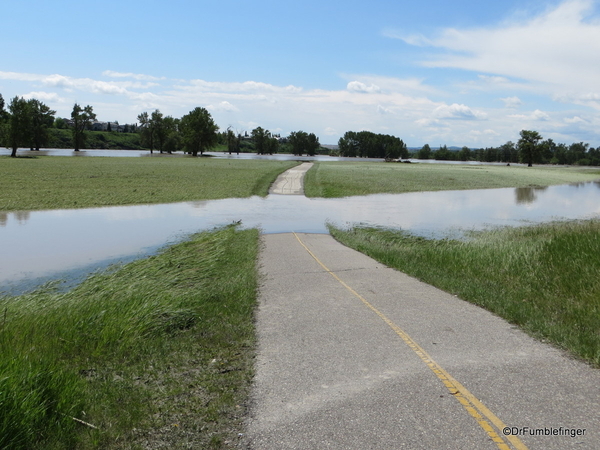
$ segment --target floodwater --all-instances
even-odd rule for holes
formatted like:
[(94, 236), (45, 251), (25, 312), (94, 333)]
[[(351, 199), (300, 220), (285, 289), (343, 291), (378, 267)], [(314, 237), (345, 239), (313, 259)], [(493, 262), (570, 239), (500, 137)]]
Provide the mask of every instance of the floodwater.
[[(163, 157), (172, 158), (191, 157), (181, 152), (170, 154), (156, 151), (152, 154), (147, 150), (111, 150), (93, 149), (83, 150), (76, 152), (70, 149), (42, 149), (39, 151), (31, 151), (28, 149), (19, 149), (17, 155), (25, 157), (48, 156), (100, 157)], [(252, 153), (231, 154), (220, 152), (205, 152), (205, 154), (214, 157), (228, 159), (248, 159), (290, 161), (363, 161), (382, 162), (384, 159), (372, 158), (361, 158), (335, 157), (326, 155), (304, 156), (297, 156), (289, 154), (259, 155)], [(409, 161), (419, 163), (444, 164), (481, 165), (505, 165), (505, 163), (485, 163), (474, 161), (446, 161), (409, 159)], [(0, 156), (5, 156), (10, 155), (10, 150), (6, 149), (0, 149)]]
[(271, 195), (265, 198), (258, 197), (152, 205), (144, 205), (67, 210), (0, 212), (0, 290), (15, 294), (52, 279), (77, 277), (119, 261), (128, 261), (154, 252), (162, 246), (179, 241), (191, 233), (241, 221), (243, 227), (260, 227), (264, 233), (300, 232), (325, 233), (327, 221), (342, 227), (357, 223), (404, 229), (418, 235), (439, 237), (460, 236), (462, 231), (483, 229), (498, 226), (532, 224), (564, 219), (582, 219), (600, 217), (600, 181), (542, 188), (518, 188), (460, 191), (423, 192), (400, 194), (384, 194), (336, 199), (312, 199), (301, 196)]

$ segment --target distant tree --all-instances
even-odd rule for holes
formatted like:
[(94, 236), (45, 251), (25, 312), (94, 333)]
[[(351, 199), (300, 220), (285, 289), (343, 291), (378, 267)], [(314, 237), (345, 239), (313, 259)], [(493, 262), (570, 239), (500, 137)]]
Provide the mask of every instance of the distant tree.
[(458, 157), (460, 161), (469, 161), (471, 157), (471, 151), (469, 147), (465, 146), (464, 145), (460, 151), (459, 150)]
[(59, 118), (56, 118), (54, 122), (54, 127), (58, 129), (67, 129), (68, 127), (67, 121), (63, 118)]
[(429, 159), (431, 155), (431, 149), (429, 145), (427, 144), (425, 144), (417, 153), (417, 159)]
[(530, 168), (538, 156), (540, 152), (540, 148), (538, 144), (542, 139), (542, 137), (537, 131), (523, 130), (520, 133), (521, 138), (519, 140), (517, 145), (518, 147), (521, 161), (527, 163)]
[(356, 157), (358, 153), (358, 148), (359, 146), (357, 138), (357, 133), (352, 131), (347, 131), (338, 141), (338, 149), (340, 156), (347, 157)]
[(214, 122), (211, 115), (205, 108), (197, 107), (181, 118), (180, 125), (183, 141), (187, 152), (191, 153), (193, 156), (197, 156), (198, 153), (203, 154), (203, 152), (213, 147), (217, 144), (219, 127)]
[(111, 124), (109, 121), (107, 124), (107, 130), (108, 132), (112, 132), (112, 129)]
[(319, 148), (320, 144), (318, 138), (314, 133), (310, 133), (310, 134), (300, 130), (300, 131), (291, 132), (287, 140), (292, 147), (292, 154), (300, 156), (306, 153), (309, 156), (314, 156)]
[(83, 108), (75, 102), (71, 115), (71, 118), (73, 122), (73, 126), (72, 130), (74, 150), (78, 151), (85, 146), (86, 135), (85, 130), (91, 125), (92, 121), (96, 119), (96, 115), (93, 111), (92, 106), (88, 105)]
[(267, 141), (271, 136), (269, 131), (264, 129), (260, 126), (251, 131), (251, 136), (254, 142), (255, 148), (257, 154), (261, 155), (266, 153), (266, 149)]
[(30, 144), (31, 148), (39, 151), (40, 147), (47, 145), (49, 138), (48, 128), (52, 126), (54, 122), (54, 117), (56, 111), (49, 109), (51, 108), (35, 98), (28, 101), (30, 117), (31, 135), (31, 140)]
[(453, 155), (451, 153), (448, 149), (446, 145), (442, 145), (438, 150), (434, 152), (433, 156), (435, 160), (440, 160), (442, 161), (447, 160), (451, 160), (453, 159)]
[(150, 117), (147, 112), (143, 112), (136, 117), (140, 124), (139, 130), (140, 134), (140, 138), (142, 145), (149, 148), (152, 155), (153, 151), (154, 145), (154, 140), (153, 131), (151, 126)]
[(171, 116), (166, 116), (163, 120), (162, 126), (164, 131), (164, 140), (162, 146), (163, 150), (168, 152), (170, 154), (181, 149), (182, 145), (182, 141), (181, 134), (179, 128), (180, 120), (176, 119)]
[(8, 131), (7, 133), (8, 147), (12, 149), (10, 157), (16, 157), (17, 151), (18, 148), (28, 145), (30, 141), (31, 119), (28, 102), (21, 97), (13, 97), (9, 106), (10, 115), (8, 123)]
[(229, 154), (236, 153), (239, 155), (240, 149), (241, 135), (239, 134), (236, 136), (231, 127), (228, 127), (226, 134), (226, 138), (227, 146)]

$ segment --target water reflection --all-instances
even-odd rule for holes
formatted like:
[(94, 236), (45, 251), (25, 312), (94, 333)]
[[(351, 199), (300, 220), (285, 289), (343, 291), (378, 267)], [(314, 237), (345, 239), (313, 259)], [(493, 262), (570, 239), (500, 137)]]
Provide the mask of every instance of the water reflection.
[(533, 203), (537, 198), (536, 192), (545, 191), (548, 187), (522, 187), (520, 188), (515, 188), (515, 199), (517, 204)]
[(336, 199), (311, 199), (301, 196), (276, 196), (154, 205), (143, 205), (72, 210), (32, 211), (4, 213), (0, 215), (0, 252), (0, 286), (46, 275), (76, 268), (153, 252), (158, 247), (178, 240), (191, 233), (241, 220), (245, 227), (260, 227), (265, 233), (298, 232), (325, 233), (327, 221), (343, 226), (354, 223), (361, 223), (401, 228), (425, 236), (449, 235), (465, 230), (486, 228), (490, 226), (545, 222), (556, 219), (574, 219), (600, 217), (600, 183), (585, 183), (576, 185), (554, 186), (542, 189), (500, 189), (469, 191), (421, 192), (395, 195), (386, 194)]

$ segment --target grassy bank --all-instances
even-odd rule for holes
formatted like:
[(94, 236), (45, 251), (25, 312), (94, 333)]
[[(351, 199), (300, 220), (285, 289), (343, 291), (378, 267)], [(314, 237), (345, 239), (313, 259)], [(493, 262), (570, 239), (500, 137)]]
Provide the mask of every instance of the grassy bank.
[(133, 262), (112, 272), (92, 277), (71, 292), (59, 294), (48, 291), (0, 299), (0, 449), (110, 448), (115, 449), (158, 448), (230, 448), (240, 432), (252, 370), (254, 340), (253, 317), (257, 284), (255, 260), (259, 233), (255, 230), (242, 231), (230, 227), (216, 231), (201, 233), (150, 258)]
[(600, 367), (600, 242), (600, 220), (583, 222), (555, 223), (532, 227), (510, 228), (474, 233), (470, 241), (429, 240), (408, 235), (398, 231), (367, 228), (355, 228), (347, 231), (331, 228), (332, 235), (342, 243), (358, 250), (391, 267), (395, 268), (489, 310), (517, 325), (536, 337), (547, 340)]
[(162, 203), (237, 197), (241, 198), (256, 195), (267, 195), (269, 186), (281, 172), (297, 164), (296, 162), (250, 160), (228, 160), (211, 158), (167, 157), (148, 158), (74, 157), (41, 157), (33, 158), (20, 158), (0, 157), (0, 211), (42, 209), (78, 208), (116, 205)]
[(305, 192), (308, 197), (324, 197), (328, 198), (381, 193), (396, 193), (425, 191), (479, 189), (513, 187), (544, 186), (594, 180), (600, 178), (600, 169), (580, 168), (570, 168), (505, 166), (437, 164), (412, 164), (361, 162), (317, 162), (305, 177)]

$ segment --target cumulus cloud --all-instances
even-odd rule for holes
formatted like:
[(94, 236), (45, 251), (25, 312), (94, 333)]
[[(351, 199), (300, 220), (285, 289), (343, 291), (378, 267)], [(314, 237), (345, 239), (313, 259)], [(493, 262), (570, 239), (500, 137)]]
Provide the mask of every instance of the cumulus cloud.
[(209, 105), (205, 108), (211, 111), (230, 112), (240, 111), (239, 110), (239, 109), (227, 101), (223, 101), (215, 105)]
[(481, 119), (485, 117), (485, 113), (473, 110), (467, 106), (463, 104), (457, 104), (456, 103), (449, 105), (441, 105), (436, 108), (433, 112), (433, 117), (439, 119), (473, 120)]
[(347, 84), (347, 90), (351, 92), (366, 93), (377, 93), (381, 92), (381, 88), (379, 86), (372, 84), (368, 85), (359, 81), (352, 81)]
[(53, 93), (40, 91), (34, 91), (27, 94), (23, 95), (23, 98), (28, 99), (37, 99), (41, 101), (52, 103), (65, 102), (66, 100), (58, 95), (57, 93)]
[(456, 68), (492, 74), (486, 80), (497, 83), (504, 82), (507, 77), (521, 79), (534, 83), (543, 83), (546, 87), (547, 92), (577, 92), (581, 90), (599, 92), (597, 80), (600, 76), (600, 66), (592, 56), (600, 53), (600, 22), (593, 15), (594, 0), (566, 0), (541, 14), (524, 20), (518, 19), (505, 21), (495, 28), (448, 29), (442, 30), (438, 36), (428, 39), (413, 40), (404, 38), (404, 42), (414, 45), (421, 45), (425, 44), (442, 49), (443, 53), (422, 62), (425, 66), (435, 68)]
[(512, 97), (508, 97), (499, 99), (504, 102), (505, 107), (511, 109), (515, 109), (522, 105), (522, 102), (518, 97), (514, 96)]
[(110, 70), (105, 70), (102, 75), (113, 78), (130, 78), (141, 81), (155, 81), (164, 80), (166, 77), (157, 77), (149, 75), (143, 74), (126, 73), (118, 72)]

